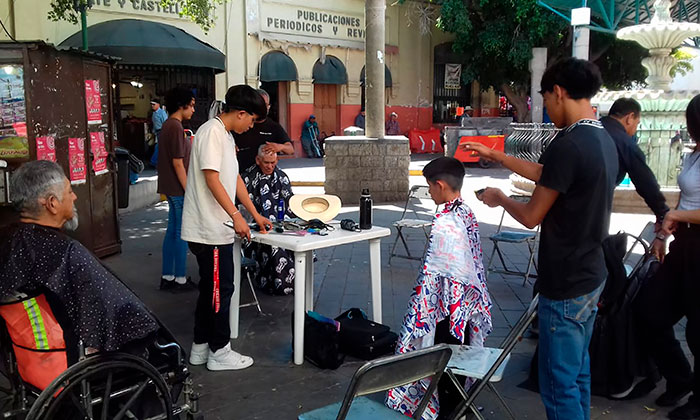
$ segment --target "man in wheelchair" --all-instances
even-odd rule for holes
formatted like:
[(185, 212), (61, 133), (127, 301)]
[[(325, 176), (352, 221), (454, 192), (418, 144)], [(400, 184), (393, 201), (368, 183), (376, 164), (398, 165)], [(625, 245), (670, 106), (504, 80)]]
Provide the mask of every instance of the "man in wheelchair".
[[(35, 161), (23, 164), (11, 177), (11, 199), (20, 215), (19, 222), (0, 229), (0, 312), (10, 332), (20, 372), (30, 367), (25, 365), (40, 363), (53, 351), (65, 349), (62, 357), (46, 363), (42, 377), (29, 382), (41, 390), (65, 369), (79, 360), (79, 347), (91, 352), (125, 351), (133, 343), (153, 338), (160, 327), (158, 322), (136, 295), (103, 266), (82, 244), (62, 233), (62, 229), (73, 230), (77, 228), (76, 197), (60, 166), (50, 161)], [(27, 325), (21, 338), (16, 337), (23, 321)], [(27, 350), (34, 351), (21, 358), (20, 353)]]

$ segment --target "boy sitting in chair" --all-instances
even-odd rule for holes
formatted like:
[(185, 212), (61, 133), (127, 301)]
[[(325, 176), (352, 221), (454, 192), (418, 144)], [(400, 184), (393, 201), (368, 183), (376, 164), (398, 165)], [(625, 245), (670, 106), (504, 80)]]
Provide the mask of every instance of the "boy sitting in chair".
[[(492, 327), (490, 310), (491, 304), (487, 289), (478, 224), (474, 215), (460, 195), (465, 173), (462, 163), (453, 158), (442, 157), (434, 160), (424, 167), (423, 173), (429, 185), (429, 193), (437, 205), (444, 205), (444, 209), (434, 216), (428, 248), (405, 315), (396, 349), (397, 354), (428, 347), (440, 343), (482, 346)], [(413, 414), (429, 385), (425, 380), (393, 389), (387, 393), (387, 405), (392, 408), (409, 416)], [(432, 420), (438, 418), (439, 405), (437, 394), (433, 396), (422, 418)]]

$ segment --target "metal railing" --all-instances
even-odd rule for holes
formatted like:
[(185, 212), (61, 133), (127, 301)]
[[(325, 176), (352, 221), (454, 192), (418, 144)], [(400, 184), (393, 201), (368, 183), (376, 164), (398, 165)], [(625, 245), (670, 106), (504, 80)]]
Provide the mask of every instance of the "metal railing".
[(535, 162), (538, 161), (543, 151), (554, 138), (559, 131), (553, 124), (531, 123), (512, 123), (506, 136), (504, 146), (506, 154), (514, 156), (518, 158)]
[(663, 130), (659, 129), (640, 129), (637, 134), (638, 144), (645, 156), (647, 164), (655, 175), (659, 184), (663, 188), (677, 188), (677, 177), (681, 170), (683, 157), (693, 149), (695, 145), (689, 137), (686, 129), (667, 129)]
[[(677, 177), (681, 170), (683, 157), (692, 151), (695, 145), (689, 137), (686, 128), (681, 129), (641, 129), (637, 132), (638, 144), (645, 156), (648, 165), (656, 177), (661, 188), (677, 188)], [(506, 154), (530, 161), (536, 162), (544, 150), (557, 134), (559, 130), (552, 124), (524, 123), (514, 123), (509, 126), (504, 145)]]

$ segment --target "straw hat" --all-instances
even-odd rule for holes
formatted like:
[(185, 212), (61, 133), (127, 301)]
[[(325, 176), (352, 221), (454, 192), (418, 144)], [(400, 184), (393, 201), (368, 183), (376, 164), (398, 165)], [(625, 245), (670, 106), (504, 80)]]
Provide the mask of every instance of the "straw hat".
[(308, 221), (312, 219), (318, 219), (324, 222), (328, 222), (338, 215), (341, 208), (341, 202), (340, 198), (334, 195), (316, 195), (312, 194), (308, 195), (300, 194), (292, 196), (289, 202), (289, 208), (296, 216), (304, 220)]

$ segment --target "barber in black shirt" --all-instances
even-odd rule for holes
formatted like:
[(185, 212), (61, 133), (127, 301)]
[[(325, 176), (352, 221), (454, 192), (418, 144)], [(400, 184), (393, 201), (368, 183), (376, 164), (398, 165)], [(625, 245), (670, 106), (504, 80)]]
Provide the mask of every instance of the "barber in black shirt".
[[(669, 210), (665, 198), (653, 173), (646, 163), (644, 154), (637, 144), (635, 137), (641, 117), (641, 106), (637, 101), (631, 98), (620, 98), (614, 102), (610, 109), (608, 116), (600, 120), (606, 130), (614, 141), (618, 152), (619, 170), (616, 179), (617, 186), (621, 183), (627, 172), (637, 192), (656, 216), (657, 231), (665, 215)], [(655, 253), (657, 247), (653, 246)]]
[[(239, 165), (239, 172), (242, 173), (252, 166), (256, 164), (256, 157), (260, 146), (266, 144), (265, 153), (281, 153), (289, 155), (294, 155), (294, 148), (288, 135), (282, 126), (268, 117), (264, 120), (256, 122), (252, 128), (244, 133), (240, 134), (232, 133), (234, 137), (237, 150), (237, 158)], [(267, 106), (268, 114), (270, 109), (270, 100), (269, 95), (264, 89), (258, 89), (258, 93), (263, 97)]]
[(636, 100), (629, 98), (621, 98), (614, 102), (607, 117), (602, 117), (601, 122), (614, 141), (618, 152), (619, 170), (616, 179), (616, 184), (620, 185), (627, 172), (638, 193), (657, 217), (657, 221), (661, 221), (669, 208), (666, 204), (666, 200), (653, 173), (646, 163), (644, 154), (637, 144), (635, 137), (640, 120), (641, 106)]

